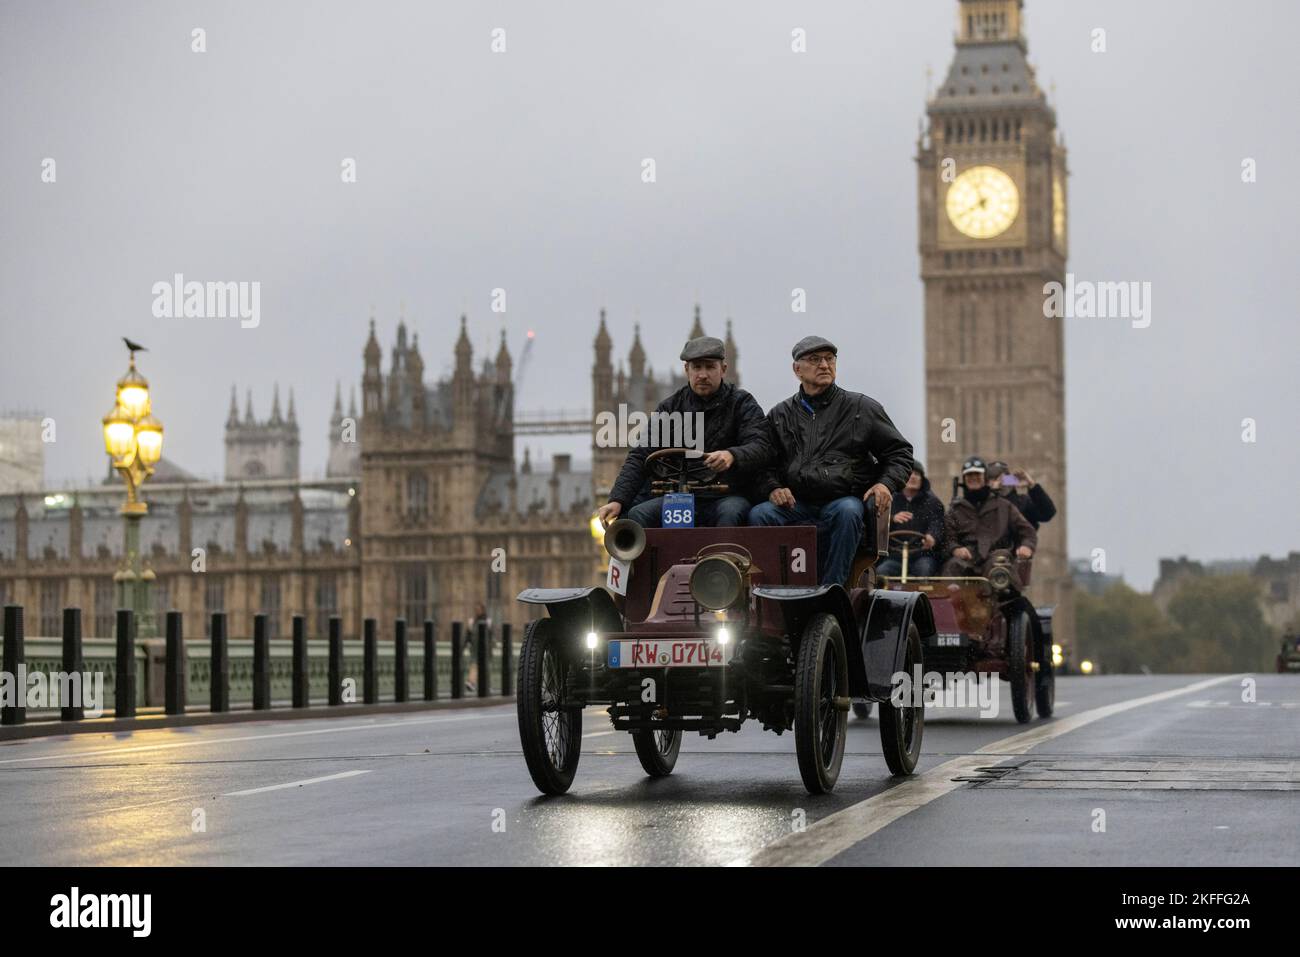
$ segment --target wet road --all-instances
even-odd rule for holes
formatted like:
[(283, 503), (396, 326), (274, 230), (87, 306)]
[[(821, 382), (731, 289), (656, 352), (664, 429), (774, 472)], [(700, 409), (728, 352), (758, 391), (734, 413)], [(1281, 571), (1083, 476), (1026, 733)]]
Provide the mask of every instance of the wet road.
[[(998, 717), (983, 718), (973, 709), (929, 709), (919, 772), (908, 780), (890, 779), (880, 752), (877, 722), (852, 719), (842, 774), (834, 794), (813, 798), (800, 785), (792, 735), (777, 736), (752, 724), (712, 742), (688, 734), (674, 775), (653, 781), (644, 777), (627, 735), (611, 731), (601, 710), (584, 714), (583, 752), (573, 790), (560, 799), (539, 797), (522, 762), (513, 707), (217, 726), (29, 740), (0, 744), (0, 865), (306, 865), (807, 864), (858, 865), (958, 864), (1271, 865), (1300, 863), (1300, 680), (1286, 675), (1060, 677), (1056, 717), (1017, 726), (1004, 693)], [(1243, 700), (1243, 681), (1254, 682), (1254, 701)]]

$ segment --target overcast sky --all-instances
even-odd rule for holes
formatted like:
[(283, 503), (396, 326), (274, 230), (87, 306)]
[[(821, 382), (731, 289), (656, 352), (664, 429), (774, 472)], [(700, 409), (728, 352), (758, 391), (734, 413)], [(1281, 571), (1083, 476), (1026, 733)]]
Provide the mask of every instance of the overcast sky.
[[(477, 364), (505, 327), (517, 358), (528, 327), (538, 334), (519, 408), (587, 408), (597, 310), (606, 306), (617, 355), (625, 355), (638, 316), (656, 369), (673, 363), (698, 298), (709, 333), (733, 316), (745, 383), (766, 408), (792, 391), (788, 345), (813, 330), (841, 344), (840, 384), (875, 395), (924, 454), (922, 321), (914, 157), (928, 64), (941, 81), (951, 57), (956, 0), (799, 3), (72, 3), (3, 1), (0, 28), (0, 410), (38, 409), (58, 423), (45, 468), (51, 486), (104, 475), (99, 422), (127, 360), (119, 335), (141, 340), (169, 458), (205, 477), (220, 474), (230, 385), (253, 389), (258, 416), (269, 412), (272, 382), (296, 391), (305, 475), (323, 470), (334, 382), (358, 383), (368, 314), (375, 305), (386, 363), (401, 300), (432, 377), (448, 369), (458, 314), (468, 311)], [(1054, 99), (1071, 158), (1070, 270), (1082, 279), (1151, 281), (1151, 327), (1113, 320), (1066, 321), (1070, 554), (1105, 547), (1110, 570), (1148, 587), (1159, 556), (1238, 557), (1300, 549), (1298, 515), (1296, 223), (1300, 8), (1294, 1), (1027, 2), (1029, 57)], [(188, 279), (261, 282), (261, 323), (153, 318), (151, 286), (180, 272)], [(590, 443), (576, 438), (544, 446), (587, 459)], [(792, 322), (790, 289), (807, 289), (808, 315)], [(489, 311), (494, 287), (508, 291), (505, 317)], [(793, 28), (807, 30), (807, 54), (790, 52)], [(641, 183), (641, 160), (656, 159), (657, 183)], [(1241, 161), (1256, 159), (1258, 182), (1241, 183)], [(341, 183), (341, 162), (356, 158), (357, 183)], [(1094, 27), (1106, 28), (1107, 52), (1090, 51)], [(193, 28), (206, 30), (207, 53), (191, 52)], [(1245, 417), (1258, 421), (1257, 442), (1240, 440)], [(492, 29), (505, 29), (506, 53), (491, 53)], [(45, 158), (56, 160), (56, 183), (40, 181)]]

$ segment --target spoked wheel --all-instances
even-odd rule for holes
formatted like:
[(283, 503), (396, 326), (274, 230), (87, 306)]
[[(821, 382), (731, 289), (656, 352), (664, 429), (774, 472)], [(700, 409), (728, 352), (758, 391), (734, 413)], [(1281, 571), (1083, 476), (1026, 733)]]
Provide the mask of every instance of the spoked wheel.
[(1055, 680), (1054, 667), (1050, 655), (1050, 649), (1044, 648), (1046, 661), (1040, 662), (1039, 670), (1035, 673), (1035, 698), (1038, 713), (1040, 717), (1047, 718), (1052, 716), (1054, 709)]
[(682, 740), (682, 732), (665, 730), (646, 730), (633, 732), (633, 739), (637, 755), (644, 770), (650, 777), (661, 777), (669, 775), (673, 769), (679, 754)]
[(525, 632), (519, 660), (517, 687), (517, 711), (521, 743), (529, 773), (538, 789), (546, 795), (564, 794), (571, 786), (580, 756), (581, 738), (581, 709), (562, 707), (568, 668), (560, 643), (560, 634), (551, 619), (539, 619), (529, 623)]
[(1007, 666), (1014, 715), (1018, 723), (1026, 723), (1033, 719), (1036, 676), (1033, 670), (1031, 647), (1032, 635), (1028, 613), (1022, 610), (1006, 623), (1008, 628), (1007, 651), (1008, 657)]
[(797, 757), (803, 783), (811, 794), (829, 793), (836, 783), (842, 762), (847, 725), (848, 699), (848, 675), (845, 643), (838, 621), (830, 614), (820, 613), (813, 616), (805, 628), (798, 652), (795, 680), (795, 718), (794, 723)]
[(868, 700), (854, 699), (852, 705), (852, 710), (855, 717), (861, 720), (865, 720), (870, 719), (874, 705), (874, 702)]
[[(905, 703), (901, 708), (888, 699), (880, 704), (879, 715), (882, 750), (889, 769), (894, 776), (910, 775), (914, 770), (921, 752), (925, 716), (924, 697), (922, 692), (915, 698), (920, 704)], [(909, 624), (903, 669), (908, 675), (914, 675), (916, 666), (922, 664), (922, 647), (917, 624)]]

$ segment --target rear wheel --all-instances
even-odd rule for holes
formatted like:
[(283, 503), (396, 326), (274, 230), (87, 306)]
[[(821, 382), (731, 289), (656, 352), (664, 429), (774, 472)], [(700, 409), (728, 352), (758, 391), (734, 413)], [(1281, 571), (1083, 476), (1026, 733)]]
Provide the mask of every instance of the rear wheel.
[[(894, 776), (908, 775), (913, 772), (919, 759), (923, 735), (925, 711), (923, 694), (918, 694), (915, 699), (919, 704), (906, 704), (901, 707), (896, 706), (891, 699), (880, 704), (879, 715), (882, 750), (889, 769)], [(922, 647), (918, 627), (914, 624), (909, 624), (903, 670), (908, 675), (916, 674), (917, 666), (922, 665)]]
[(682, 740), (682, 731), (655, 730), (633, 731), (633, 739), (636, 752), (642, 766), (650, 777), (662, 777), (671, 774), (678, 757)]
[(1026, 723), (1033, 719), (1035, 681), (1036, 675), (1032, 668), (1031, 640), (1032, 636), (1028, 612), (1020, 610), (1008, 622), (1007, 659), (1007, 672), (1009, 678), (1014, 716), (1019, 723)]
[(563, 707), (563, 696), (569, 666), (562, 653), (559, 631), (551, 619), (538, 619), (528, 624), (523, 640), (518, 667), (517, 694), (517, 712), (521, 743), (529, 773), (538, 789), (546, 795), (564, 794), (571, 786), (580, 756), (581, 738), (581, 709)]
[(837, 620), (830, 614), (820, 613), (813, 616), (805, 628), (797, 654), (795, 681), (795, 736), (797, 757), (802, 780), (809, 792), (814, 794), (829, 793), (836, 783), (842, 762), (847, 724), (848, 699), (848, 672), (844, 638)]

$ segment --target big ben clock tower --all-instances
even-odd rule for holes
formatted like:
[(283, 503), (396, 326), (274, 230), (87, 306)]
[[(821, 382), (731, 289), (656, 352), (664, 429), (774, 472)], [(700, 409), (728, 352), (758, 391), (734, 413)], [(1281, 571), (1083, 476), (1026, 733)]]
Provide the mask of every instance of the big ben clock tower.
[(930, 477), (943, 498), (964, 457), (973, 454), (1023, 467), (1049, 492), (1059, 509), (1056, 518), (1041, 527), (1030, 595), (1037, 605), (1057, 604), (1057, 641), (1071, 637), (1073, 621), (1067, 556), (1063, 333), (1060, 319), (1044, 317), (1044, 283), (1065, 281), (1067, 246), (1066, 152), (1057, 135), (1056, 118), (1029, 65), (1023, 27), (1023, 0), (959, 0), (956, 51), (946, 78), (927, 104), (928, 125), (918, 145), (919, 239), (925, 310), (927, 461)]

